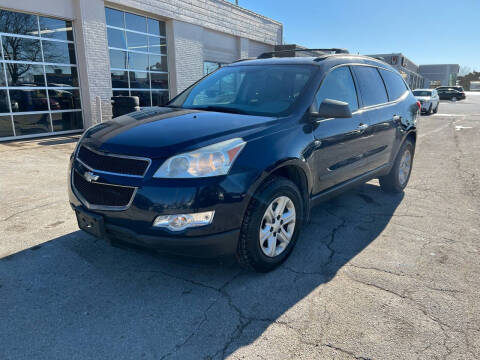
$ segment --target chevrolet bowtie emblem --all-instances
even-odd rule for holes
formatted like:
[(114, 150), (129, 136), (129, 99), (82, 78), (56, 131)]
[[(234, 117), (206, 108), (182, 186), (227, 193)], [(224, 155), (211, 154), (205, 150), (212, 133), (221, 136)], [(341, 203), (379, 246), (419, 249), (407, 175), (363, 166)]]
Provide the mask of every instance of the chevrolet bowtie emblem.
[(99, 179), (99, 175), (94, 174), (93, 172), (87, 171), (84, 173), (84, 177), (88, 182), (97, 181)]

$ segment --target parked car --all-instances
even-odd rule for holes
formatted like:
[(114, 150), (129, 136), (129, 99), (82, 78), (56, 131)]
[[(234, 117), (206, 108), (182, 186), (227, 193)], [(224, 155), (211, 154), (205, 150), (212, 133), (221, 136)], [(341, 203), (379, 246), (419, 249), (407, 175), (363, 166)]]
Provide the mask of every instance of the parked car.
[(69, 198), (80, 228), (96, 236), (116, 242), (127, 242), (175, 253), (212, 257), (235, 254), (240, 263), (250, 269), (262, 272), (272, 270), (288, 257), (296, 243), (301, 229), (307, 221), (312, 207), (350, 187), (378, 178), (383, 191), (397, 193), (403, 191), (409, 180), (416, 143), (416, 121), (419, 111), (417, 101), (398, 72), (385, 63), (368, 57), (344, 54), (330, 54), (316, 57), (274, 58), (243, 61), (224, 66), (187, 89), (163, 107), (145, 109), (93, 126), (84, 133), (71, 157), (70, 165)]
[(463, 92), (458, 91), (452, 88), (448, 88), (446, 89), (442, 89), (438, 90), (438, 94), (440, 99), (443, 100), (449, 100), (453, 101), (462, 100), (466, 98), (465, 93)]
[(440, 86), (436, 88), (437, 91), (440, 90), (453, 89), (463, 93), (465, 92), (463, 87), (461, 86)]
[(417, 89), (413, 91), (413, 94), (420, 103), (421, 105), (421, 112), (428, 113), (428, 114), (437, 113), (439, 105), (440, 100), (437, 92), (435, 89)]

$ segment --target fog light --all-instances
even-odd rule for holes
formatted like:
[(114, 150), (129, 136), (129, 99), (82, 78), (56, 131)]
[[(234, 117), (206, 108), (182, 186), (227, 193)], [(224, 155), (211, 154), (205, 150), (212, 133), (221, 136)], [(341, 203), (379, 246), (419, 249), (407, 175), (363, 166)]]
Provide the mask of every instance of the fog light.
[(165, 215), (159, 216), (154, 220), (153, 225), (155, 227), (160, 227), (167, 228), (173, 231), (180, 231), (192, 227), (198, 227), (208, 225), (212, 222), (214, 215), (214, 211), (209, 211), (200, 213), (187, 214)]

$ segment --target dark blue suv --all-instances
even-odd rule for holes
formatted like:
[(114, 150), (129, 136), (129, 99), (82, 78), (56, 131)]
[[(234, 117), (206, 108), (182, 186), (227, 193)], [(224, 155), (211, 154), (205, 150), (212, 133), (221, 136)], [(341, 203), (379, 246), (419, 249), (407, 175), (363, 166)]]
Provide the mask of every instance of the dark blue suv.
[(193, 85), (162, 107), (145, 109), (96, 125), (85, 132), (71, 157), (70, 186), (70, 202), (77, 215), (80, 228), (96, 236), (115, 241), (132, 243), (169, 252), (205, 257), (235, 254), (241, 264), (256, 271), (269, 271), (286, 259), (297, 241), (301, 228), (308, 220), (311, 207), (350, 187), (379, 177), (382, 190), (401, 193), (409, 180), (416, 143), (416, 120), (419, 108), (416, 100), (398, 72), (382, 61), (367, 57), (344, 54), (326, 54), (318, 57), (275, 58), (240, 61), (221, 68)]

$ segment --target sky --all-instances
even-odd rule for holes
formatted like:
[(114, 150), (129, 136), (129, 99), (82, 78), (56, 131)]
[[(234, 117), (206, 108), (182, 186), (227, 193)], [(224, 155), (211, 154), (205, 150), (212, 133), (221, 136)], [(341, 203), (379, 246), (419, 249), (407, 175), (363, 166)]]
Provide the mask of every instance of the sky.
[(373, 54), (401, 52), (417, 65), (451, 63), (467, 66), (473, 70), (480, 71), (480, 0), (394, 0), (260, 0), (238, 0), (241, 6), (283, 23), (283, 31), (284, 43), (293, 43), (307, 47), (328, 48), (333, 47), (346, 48), (352, 53)]

